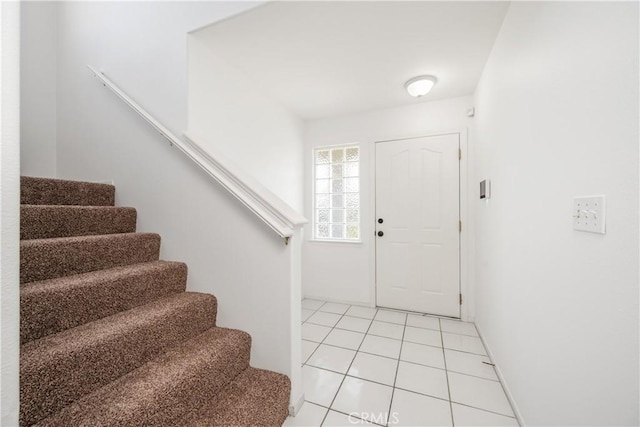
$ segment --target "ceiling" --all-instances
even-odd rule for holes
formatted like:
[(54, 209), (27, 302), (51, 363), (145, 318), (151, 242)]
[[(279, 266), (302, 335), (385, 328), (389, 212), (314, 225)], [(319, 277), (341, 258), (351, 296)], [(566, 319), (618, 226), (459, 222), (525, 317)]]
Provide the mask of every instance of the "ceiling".
[[(293, 113), (306, 120), (472, 94), (475, 88), (508, 8), (509, 2), (447, 2), (413, 1), (349, 2), (272, 2), (198, 31), (195, 35), (208, 45), (213, 53), (233, 66), (263, 90), (268, 92)], [(429, 73), (439, 79), (431, 94), (418, 99), (411, 98), (402, 87), (409, 78)]]

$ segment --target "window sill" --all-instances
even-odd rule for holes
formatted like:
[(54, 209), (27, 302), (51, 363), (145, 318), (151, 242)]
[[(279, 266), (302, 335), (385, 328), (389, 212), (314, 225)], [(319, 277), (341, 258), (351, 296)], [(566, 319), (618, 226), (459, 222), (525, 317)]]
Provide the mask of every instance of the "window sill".
[(362, 244), (362, 240), (347, 240), (327, 239), (309, 239), (310, 244), (311, 243), (328, 243), (349, 244)]

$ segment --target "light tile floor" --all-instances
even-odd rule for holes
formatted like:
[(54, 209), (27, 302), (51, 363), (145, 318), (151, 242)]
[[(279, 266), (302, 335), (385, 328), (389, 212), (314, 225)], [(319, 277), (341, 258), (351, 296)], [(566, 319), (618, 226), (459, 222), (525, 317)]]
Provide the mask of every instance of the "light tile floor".
[(432, 316), (382, 309), (377, 309), (306, 299), (302, 303), (302, 354), (306, 401), (298, 415), (287, 419), (284, 426), (352, 426), (356, 425), (381, 426), (519, 426), (493, 367), (488, 357), (474, 324)]

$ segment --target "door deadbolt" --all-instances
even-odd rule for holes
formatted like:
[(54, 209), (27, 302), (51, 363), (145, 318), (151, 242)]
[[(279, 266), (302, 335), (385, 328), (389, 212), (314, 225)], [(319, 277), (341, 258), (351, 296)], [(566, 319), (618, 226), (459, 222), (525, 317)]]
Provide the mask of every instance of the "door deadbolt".
[(382, 237), (384, 235), (383, 231), (378, 231), (377, 235), (380, 237)]
[(378, 221), (378, 223), (382, 224), (384, 221), (382, 218), (380, 218), (376, 221)]

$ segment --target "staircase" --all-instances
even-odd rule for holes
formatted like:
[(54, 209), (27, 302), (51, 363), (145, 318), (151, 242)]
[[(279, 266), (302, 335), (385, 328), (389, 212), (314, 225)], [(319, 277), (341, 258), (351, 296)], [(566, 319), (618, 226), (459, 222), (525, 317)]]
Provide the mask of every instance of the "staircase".
[(216, 326), (217, 299), (209, 294), (186, 292), (187, 266), (180, 262), (159, 261), (160, 235), (136, 232), (136, 212), (134, 208), (114, 207), (115, 188), (110, 185), (39, 178), (22, 177), (21, 182), (21, 243), (20, 266), (21, 297), (20, 424), (44, 426), (275, 426), (283, 423), (288, 414), (290, 383), (287, 376), (249, 366), (251, 338), (246, 332)]

